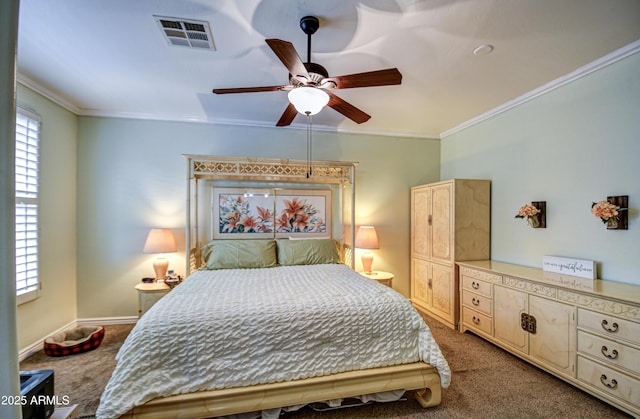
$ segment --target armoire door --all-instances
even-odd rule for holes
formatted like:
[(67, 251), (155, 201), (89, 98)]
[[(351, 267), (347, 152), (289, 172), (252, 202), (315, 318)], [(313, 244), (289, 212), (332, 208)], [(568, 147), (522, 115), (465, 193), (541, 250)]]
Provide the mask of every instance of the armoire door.
[(430, 258), (431, 248), (431, 236), (429, 223), (431, 211), (431, 190), (429, 187), (412, 189), (412, 218), (411, 222), (412, 226), (412, 236), (411, 245), (412, 257), (419, 257), (425, 259)]
[(440, 265), (435, 263), (431, 263), (431, 305), (432, 311), (435, 315), (439, 316), (455, 327), (456, 317), (456, 299), (457, 287), (454, 272), (456, 271), (452, 267)]
[(429, 308), (431, 305), (431, 301), (432, 295), (431, 295), (430, 272), (430, 263), (424, 260), (416, 258), (413, 258), (411, 264), (411, 270), (412, 284), (411, 294), (412, 302), (424, 308)]
[(453, 263), (453, 203), (453, 183), (446, 183), (432, 187), (431, 200), (431, 258), (436, 259), (442, 262)]

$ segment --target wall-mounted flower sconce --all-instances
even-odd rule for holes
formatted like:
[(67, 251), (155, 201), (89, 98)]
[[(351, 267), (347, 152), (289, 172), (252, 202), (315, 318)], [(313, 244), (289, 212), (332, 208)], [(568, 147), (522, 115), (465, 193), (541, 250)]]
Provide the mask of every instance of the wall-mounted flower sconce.
[(521, 218), (525, 219), (532, 228), (546, 228), (546, 201), (534, 201), (529, 205), (525, 205), (521, 207), (518, 213), (514, 218)]
[(605, 200), (592, 203), (591, 211), (594, 216), (598, 218), (606, 225), (607, 229), (618, 230), (628, 230), (628, 196), (610, 196)]

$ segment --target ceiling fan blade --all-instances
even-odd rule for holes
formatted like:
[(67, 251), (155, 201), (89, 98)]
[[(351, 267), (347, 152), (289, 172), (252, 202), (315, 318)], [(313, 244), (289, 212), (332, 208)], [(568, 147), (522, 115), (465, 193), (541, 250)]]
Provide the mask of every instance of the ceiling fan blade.
[(233, 88), (213, 89), (212, 92), (216, 94), (244, 93), (259, 92), (272, 91), (287, 90), (290, 86), (285, 86), (279, 85), (281, 86), (273, 86), (253, 87)]
[(329, 94), (330, 98), (328, 105), (330, 107), (352, 120), (357, 123), (360, 124), (369, 120), (372, 117), (339, 97), (330, 92), (326, 92)]
[(289, 103), (289, 104), (280, 118), (276, 125), (277, 126), (287, 126), (291, 124), (297, 114), (298, 113), (293, 104)]
[(292, 43), (277, 39), (266, 39), (265, 41), (285, 66), (292, 76), (301, 76), (307, 79), (311, 78), (302, 60), (297, 53)]
[(332, 82), (336, 85), (335, 89), (340, 89), (366, 87), (379, 86), (394, 85), (401, 84), (402, 76), (397, 67), (388, 69), (366, 72), (354, 74), (331, 77), (323, 79), (323, 84), (327, 82)]

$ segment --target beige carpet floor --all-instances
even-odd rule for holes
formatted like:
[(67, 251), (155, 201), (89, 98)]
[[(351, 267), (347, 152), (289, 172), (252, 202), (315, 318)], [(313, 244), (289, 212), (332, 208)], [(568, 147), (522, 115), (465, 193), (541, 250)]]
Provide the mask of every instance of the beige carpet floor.
[[(403, 418), (617, 418), (625, 418), (629, 416), (510, 354), (470, 333), (462, 334), (447, 328), (429, 318), (425, 318), (452, 369), (452, 384), (443, 394), (442, 405), (424, 410), (409, 396), (406, 401), (374, 404), (334, 411), (316, 412), (308, 408), (285, 415), (288, 419)], [(21, 363), (20, 370), (37, 369), (53, 369), (55, 376), (55, 393), (59, 396), (68, 395), (72, 404), (79, 404), (81, 417), (92, 417), (97, 408), (100, 395), (106, 384), (115, 365), (114, 357), (132, 326), (128, 325), (105, 326), (105, 340), (97, 350), (81, 354), (57, 358), (48, 357), (42, 350)]]

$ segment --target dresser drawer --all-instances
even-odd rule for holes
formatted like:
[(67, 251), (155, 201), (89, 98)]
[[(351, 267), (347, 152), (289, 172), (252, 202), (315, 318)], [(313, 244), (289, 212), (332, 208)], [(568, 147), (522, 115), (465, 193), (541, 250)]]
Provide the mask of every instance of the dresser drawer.
[(493, 323), (492, 318), (486, 315), (479, 312), (463, 306), (462, 311), (462, 321), (472, 329), (476, 329), (484, 333), (491, 335), (493, 334)]
[(486, 272), (463, 266), (460, 269), (460, 275), (489, 282), (500, 283), (502, 282), (502, 276), (491, 272)]
[(475, 278), (470, 276), (462, 275), (461, 280), (462, 288), (487, 297), (492, 297), (492, 283)]
[(481, 312), (487, 315), (492, 316), (492, 299), (489, 297), (474, 293), (467, 290), (463, 288), (462, 295), (462, 304), (468, 306), (468, 307)]
[(621, 339), (640, 346), (640, 323), (635, 323), (631, 321), (612, 316), (578, 308), (578, 327), (591, 330), (598, 334), (606, 336), (612, 339)]
[(632, 404), (637, 407), (640, 406), (640, 380), (635, 379), (622, 373), (580, 356), (578, 356), (578, 379), (591, 387), (606, 393), (619, 399)]
[(596, 359), (602, 362), (612, 364), (640, 375), (640, 350), (597, 336), (582, 331), (578, 331), (578, 351), (582, 353), (587, 354)]

